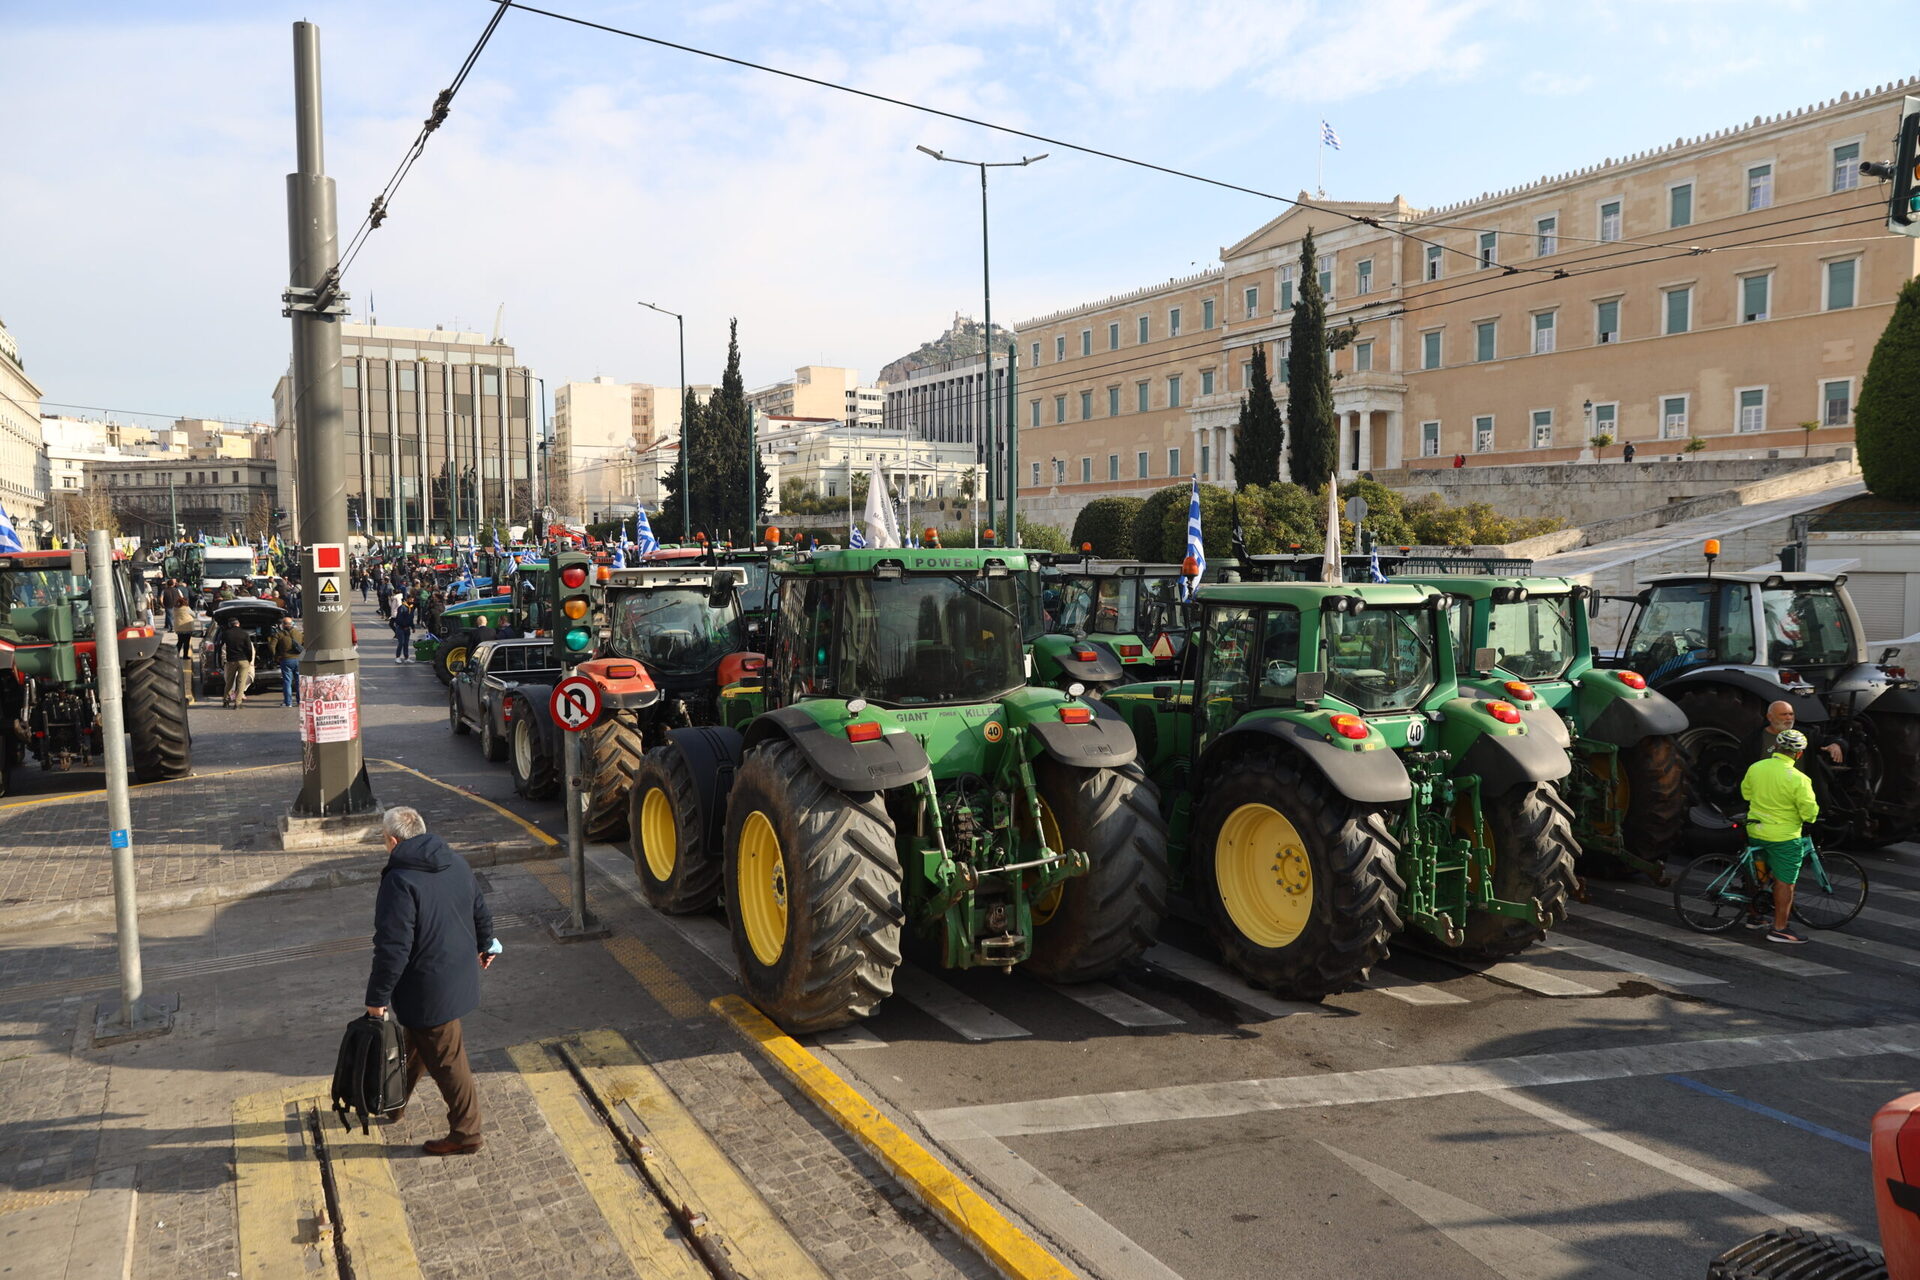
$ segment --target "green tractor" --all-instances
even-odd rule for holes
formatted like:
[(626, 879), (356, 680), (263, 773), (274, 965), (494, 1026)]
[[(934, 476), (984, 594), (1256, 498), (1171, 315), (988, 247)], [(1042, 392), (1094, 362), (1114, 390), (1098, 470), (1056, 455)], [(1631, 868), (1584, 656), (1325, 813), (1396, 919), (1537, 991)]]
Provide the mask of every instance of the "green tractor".
[(1559, 737), (1572, 754), (1572, 772), (1561, 788), (1573, 809), (1584, 864), (1603, 874), (1643, 873), (1664, 884), (1666, 861), (1678, 850), (1690, 799), (1686, 763), (1678, 743), (1689, 722), (1680, 708), (1632, 670), (1598, 668), (1593, 658), (1588, 605), (1592, 590), (1563, 578), (1419, 576), (1394, 579), (1423, 583), (1456, 597), (1454, 649), (1460, 685), (1484, 697), (1506, 699), (1522, 711), (1527, 723)]
[(1092, 704), (1025, 681), (1017, 581), (1028, 569), (1023, 552), (988, 549), (859, 549), (814, 553), (775, 566), (779, 593), (765, 661), (750, 660), (721, 697), (722, 726), (676, 730), (644, 757), (631, 790), (634, 863), (650, 900), (665, 912), (703, 911), (725, 896), (744, 986), (760, 1006), (790, 1031), (824, 1030), (870, 1014), (889, 993), (905, 948), (913, 945), (938, 967), (1021, 969), (1052, 982), (1110, 977), (1151, 945), (1163, 913), (1167, 882), (1164, 822), (1125, 723)]
[(1553, 784), (1570, 770), (1566, 751), (1510, 703), (1459, 685), (1453, 657), (1452, 596), (1415, 584), (1236, 583), (1204, 586), (1198, 596), (1196, 677), (1110, 689), (1104, 701), (1132, 726), (1148, 773), (1159, 785), (1171, 828), (1175, 882), (1213, 934), (1229, 964), (1252, 982), (1296, 998), (1315, 999), (1346, 989), (1387, 957), (1393, 936), (1404, 927), (1447, 949), (1485, 959), (1517, 954), (1564, 917), (1575, 874), (1570, 815)]
[(1048, 632), (1032, 643), (1034, 681), (1063, 689), (1074, 681), (1093, 691), (1175, 674), (1187, 638), (1183, 603), (1184, 581), (1180, 566), (1058, 556), (1040, 577)]

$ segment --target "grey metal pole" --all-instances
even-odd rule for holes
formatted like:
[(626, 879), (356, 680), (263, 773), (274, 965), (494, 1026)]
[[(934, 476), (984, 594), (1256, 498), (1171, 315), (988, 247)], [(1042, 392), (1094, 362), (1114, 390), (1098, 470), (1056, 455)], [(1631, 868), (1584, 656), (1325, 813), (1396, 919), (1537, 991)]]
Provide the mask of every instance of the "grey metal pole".
[(1007, 487), (1003, 509), (1004, 524), (1000, 546), (1010, 549), (1019, 546), (1017, 504), (1019, 454), (1018, 430), (1015, 422), (1017, 389), (1016, 352), (1013, 345), (1009, 343), (1008, 352), (1006, 420), (1006, 477)]
[(679, 375), (681, 386), (682, 412), (680, 456), (683, 492), (682, 497), (683, 519), (683, 545), (691, 544), (691, 514), (692, 484), (690, 470), (690, 446), (691, 392), (686, 380), (684, 333), (684, 316), (676, 313), (679, 349)]
[[(336, 204), (333, 182), (325, 176), (318, 28), (309, 22), (293, 23), (298, 171), (288, 176), (290, 270), (285, 313), (292, 319), (293, 384), (297, 444), (302, 588), (308, 607), (301, 665), (304, 702), (318, 704), (313, 715), (302, 709), (303, 782), (292, 815), (306, 819), (371, 814), (377, 811), (363, 759), (360, 731), (358, 664), (345, 597), (347, 516), (340, 324), (345, 317), (347, 296), (338, 289)], [(316, 554), (340, 557), (316, 571)], [(399, 477), (394, 475), (395, 497), (399, 498)]]
[(571, 897), (571, 926), (574, 931), (583, 931), (587, 924), (583, 821), (582, 808), (585, 801), (586, 778), (582, 760), (581, 733), (567, 733), (565, 756), (567, 811), (567, 832)]
[(119, 1020), (124, 1031), (134, 1031), (144, 991), (139, 942), (136, 883), (132, 849), (129, 789), (120, 657), (115, 638), (119, 630), (114, 589), (113, 551), (108, 531), (97, 528), (88, 534), (88, 557), (94, 624), (97, 695), (104, 744), (110, 844), (113, 862), (112, 875), (122, 1002)]
[(993, 332), (991, 320), (991, 299), (987, 181), (987, 164), (982, 162), (979, 166), (980, 175), (982, 214), (982, 246), (984, 317), (983, 349), (985, 354), (985, 397), (986, 401), (985, 426), (988, 483), (987, 488), (988, 526), (994, 525), (996, 510), (996, 487), (995, 480), (998, 446), (995, 433), (994, 410), (994, 390), (992, 382)]

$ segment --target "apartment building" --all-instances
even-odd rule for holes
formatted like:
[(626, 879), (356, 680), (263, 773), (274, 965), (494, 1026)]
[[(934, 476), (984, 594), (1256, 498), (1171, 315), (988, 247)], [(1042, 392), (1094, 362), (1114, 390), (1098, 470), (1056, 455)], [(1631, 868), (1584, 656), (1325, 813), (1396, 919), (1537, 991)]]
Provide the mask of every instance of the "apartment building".
[(856, 369), (827, 366), (803, 366), (796, 369), (793, 378), (748, 391), (745, 398), (750, 409), (773, 417), (834, 418), (853, 428), (879, 428), (884, 413), (884, 388), (862, 384)]
[(1354, 324), (1355, 340), (1332, 356), (1342, 475), (1406, 467), (1590, 460), (1596, 435), (1635, 445), (1639, 459), (1681, 456), (1691, 442), (1712, 455), (1828, 454), (1850, 444), (1859, 383), (1900, 288), (1920, 268), (1920, 242), (1883, 232), (1884, 186), (1859, 174), (1862, 159), (1890, 159), (1902, 100), (1920, 81), (1880, 87), (1436, 208), (1419, 210), (1400, 197), (1381, 202), (1303, 201), (1220, 253), (1220, 268), (1023, 323), (1021, 508), (1045, 522), (1067, 525), (1084, 502), (1107, 493), (1145, 494), (1185, 475), (1230, 484), (1234, 429), (1255, 345), (1264, 345), (1281, 404), (1303, 235), (1313, 230), (1330, 325)]

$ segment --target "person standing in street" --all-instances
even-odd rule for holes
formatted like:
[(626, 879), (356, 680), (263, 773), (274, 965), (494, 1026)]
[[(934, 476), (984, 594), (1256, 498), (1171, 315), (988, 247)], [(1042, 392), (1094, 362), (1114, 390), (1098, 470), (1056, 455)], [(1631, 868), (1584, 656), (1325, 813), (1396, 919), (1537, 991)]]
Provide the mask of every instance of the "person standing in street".
[(299, 633), (294, 630), (290, 619), (283, 618), (269, 642), (269, 655), (279, 671), (283, 696), (283, 706), (291, 707), (298, 701), (300, 686), (299, 657), (303, 651)]
[(253, 635), (240, 622), (237, 617), (230, 617), (217, 642), (221, 645), (224, 682), (224, 706), (231, 708), (243, 707), (245, 697), (255, 675), (255, 656)]
[(285, 594), (288, 611), (293, 618), (298, 619), (303, 618), (303, 593), (302, 588), (298, 581), (290, 581), (285, 588)]
[(385, 577), (381, 577), (377, 584), (377, 598), (379, 615), (384, 618), (391, 618), (392, 590)]
[[(1806, 940), (1790, 930), (1789, 921), (1797, 881), (1805, 857), (1812, 851), (1812, 843), (1803, 833), (1803, 824), (1816, 821), (1819, 811), (1811, 779), (1796, 767), (1809, 742), (1801, 731), (1789, 728), (1775, 734), (1772, 754), (1748, 767), (1741, 785), (1741, 795), (1748, 803), (1747, 833), (1759, 863), (1772, 875), (1773, 915), (1766, 941), (1790, 945), (1803, 944)], [(1763, 916), (1748, 920), (1750, 929), (1768, 927)]]
[(411, 661), (411, 632), (414, 626), (415, 616), (411, 605), (403, 600), (394, 613), (391, 624), (397, 641), (395, 659), (395, 664), (403, 664)]
[[(366, 1014), (377, 1018), (392, 1015), (408, 1033), (407, 1097), (423, 1072), (432, 1077), (448, 1107), (448, 1136), (427, 1141), (423, 1150), (433, 1155), (471, 1154), (481, 1147), (481, 1116), (476, 1083), (467, 1058), (460, 1020), (480, 1004), (480, 972), (490, 967), (497, 950), (490, 911), (468, 863), (440, 837), (427, 832), (423, 818), (411, 807), (397, 806), (386, 810), (381, 823), (389, 856), (376, 898), (373, 961), (365, 996)], [(403, 1118), (405, 1105), (393, 1117)]]

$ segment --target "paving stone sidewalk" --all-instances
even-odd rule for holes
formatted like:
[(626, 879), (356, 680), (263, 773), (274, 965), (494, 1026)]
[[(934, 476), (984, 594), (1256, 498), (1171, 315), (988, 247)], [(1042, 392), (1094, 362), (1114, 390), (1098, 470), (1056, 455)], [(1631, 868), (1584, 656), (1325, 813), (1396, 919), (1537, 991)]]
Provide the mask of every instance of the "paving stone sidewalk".
[[(205, 901), (219, 900), (219, 889), (265, 891), (277, 883), (300, 888), (303, 874), (353, 868), (373, 875), (384, 862), (386, 850), (378, 844), (331, 850), (283, 851), (278, 846), (278, 824), (299, 788), (300, 766), (293, 763), (205, 775), (134, 787), (130, 794), (137, 888), (144, 897), (169, 892), (189, 902), (192, 890), (207, 890)], [(30, 907), (112, 897), (111, 860), (107, 855), (105, 793), (84, 793), (0, 806), (0, 928), (33, 921)], [(534, 839), (518, 824), (474, 798), (402, 767), (371, 761), (367, 764), (382, 804), (414, 806), (440, 832), (479, 865), (495, 860), (488, 853), (525, 856)]]

